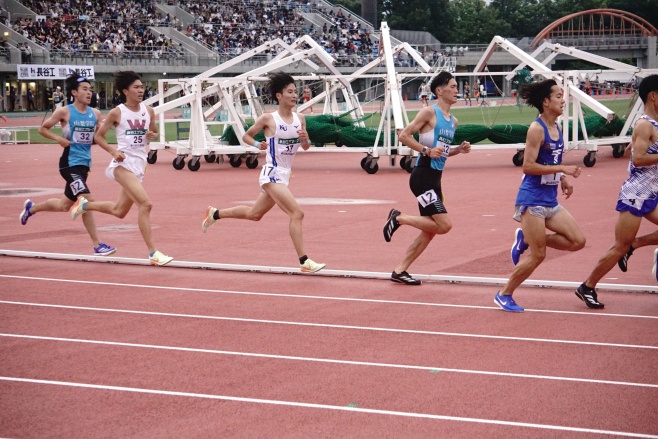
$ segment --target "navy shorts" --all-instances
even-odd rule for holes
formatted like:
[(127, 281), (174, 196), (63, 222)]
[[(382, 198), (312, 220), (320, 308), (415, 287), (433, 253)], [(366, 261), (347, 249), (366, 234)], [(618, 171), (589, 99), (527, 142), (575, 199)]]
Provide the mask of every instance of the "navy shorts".
[(70, 200), (75, 202), (80, 194), (89, 194), (90, 192), (86, 184), (87, 177), (90, 171), (88, 167), (79, 165), (66, 168), (60, 169), (60, 174), (66, 181), (66, 185), (64, 191), (64, 195)]
[(410, 176), (409, 185), (411, 190), (417, 198), (419, 210), (421, 216), (429, 216), (448, 213), (443, 203), (443, 197), (441, 189), (441, 181), (442, 171), (437, 170), (426, 167), (415, 167)]
[(654, 210), (655, 210), (658, 205), (658, 198), (654, 199), (644, 200), (618, 200), (616, 210), (620, 212), (627, 211), (633, 215), (639, 217), (643, 217)]

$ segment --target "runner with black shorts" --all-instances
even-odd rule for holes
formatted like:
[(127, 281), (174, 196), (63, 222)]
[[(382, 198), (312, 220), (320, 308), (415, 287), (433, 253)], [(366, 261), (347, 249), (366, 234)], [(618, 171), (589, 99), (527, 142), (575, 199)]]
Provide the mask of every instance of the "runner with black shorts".
[[(459, 147), (450, 148), (458, 123), (457, 119), (450, 113), (451, 106), (457, 102), (458, 96), (457, 83), (452, 75), (445, 71), (440, 73), (430, 82), (430, 88), (438, 99), (435, 105), (421, 109), (415, 118), (402, 132), (399, 137), (401, 142), (420, 153), (410, 177), (410, 187), (418, 202), (420, 216), (406, 215), (395, 209), (391, 209), (383, 231), (385, 240), (389, 243), (394, 232), (402, 225), (409, 225), (420, 230), (420, 234), (408, 248), (404, 258), (391, 274), (391, 281), (411, 285), (420, 285), (420, 280), (414, 279), (406, 271), (413, 262), (427, 247), (436, 234), (446, 234), (452, 226), (443, 202), (441, 187), (441, 178), (447, 157), (461, 153), (470, 153), (471, 144), (465, 140)], [(414, 140), (413, 135), (419, 132), (419, 141)]]
[[(101, 118), (100, 111), (89, 107), (91, 96), (91, 84), (87, 78), (73, 74), (66, 79), (66, 85), (68, 93), (73, 96), (73, 104), (55, 108), (53, 115), (43, 123), (39, 130), (39, 134), (58, 143), (63, 149), (62, 155), (59, 162), (60, 174), (65, 180), (64, 196), (58, 199), (54, 198), (37, 204), (28, 199), (24, 203), (24, 208), (20, 215), (21, 224), (26, 225), (29, 217), (41, 211), (60, 212), (67, 212), (80, 196), (84, 195), (89, 199), (93, 199), (87, 184), (87, 179), (91, 166), (91, 147), (93, 143), (94, 135)], [(92, 240), (94, 247), (94, 254), (98, 256), (106, 256), (115, 253), (117, 249), (99, 241), (93, 215), (89, 213), (83, 216), (83, 222)], [(62, 127), (62, 136), (52, 133), (51, 128), (59, 123)]]

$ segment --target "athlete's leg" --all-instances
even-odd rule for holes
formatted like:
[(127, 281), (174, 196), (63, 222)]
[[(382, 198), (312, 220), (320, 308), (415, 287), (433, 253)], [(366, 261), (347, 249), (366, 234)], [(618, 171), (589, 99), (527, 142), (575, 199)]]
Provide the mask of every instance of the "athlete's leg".
[(585, 282), (585, 285), (591, 288), (595, 288), (597, 284), (617, 263), (621, 257), (625, 255), (634, 239), (639, 229), (642, 218), (632, 215), (629, 211), (624, 211), (619, 214), (615, 229), (615, 244), (602, 256)]
[[(100, 242), (97, 232), (95, 221), (92, 212), (88, 212), (82, 216), (82, 221), (93, 243), (93, 246), (97, 248)], [(93, 201), (93, 196), (89, 193), (81, 195), (90, 201)]]
[(30, 212), (33, 214), (43, 211), (54, 212), (67, 212), (74, 203), (75, 202), (64, 196), (60, 198), (53, 198), (37, 204), (35, 204), (30, 208)]
[(219, 218), (245, 219), (255, 221), (259, 221), (266, 213), (270, 211), (275, 204), (274, 200), (265, 192), (261, 192), (253, 205), (254, 206), (239, 206), (223, 209), (218, 211), (219, 215)]
[(408, 248), (403, 259), (395, 269), (394, 271), (399, 274), (407, 270), (410, 266), (423, 252), (427, 247), (431, 241), (436, 235), (432, 233), (421, 231), (419, 235)]
[(296, 200), (285, 184), (270, 183), (261, 186), (271, 198), (290, 218), (289, 230), (292, 241), (299, 258), (306, 255), (303, 244), (302, 222), (304, 214)]
[(545, 232), (546, 226), (544, 219), (530, 214), (528, 209), (521, 215), (521, 227), (523, 231), (525, 241), (529, 246), (530, 254), (518, 263), (508, 280), (506, 284), (500, 291), (500, 295), (512, 295), (518, 286), (529, 277), (545, 258), (546, 254), (546, 240), (547, 236)]
[[(651, 233), (637, 237), (633, 241), (632, 245), (634, 249), (640, 248), (645, 246), (654, 245), (658, 245), (658, 230)], [(658, 208), (657, 208), (643, 217), (654, 224), (658, 224)]]
[(397, 218), (397, 221), (402, 225), (408, 225), (416, 228), (424, 232), (432, 234), (444, 234), (449, 232), (452, 227), (451, 221), (447, 214), (437, 214), (430, 216), (416, 216), (406, 215), (401, 213)]
[(575, 251), (582, 249), (585, 245), (586, 240), (583, 234), (574, 218), (566, 209), (562, 209), (555, 215), (551, 218), (546, 220), (546, 228), (556, 233), (546, 235), (546, 243), (547, 247), (558, 249), (560, 250)]

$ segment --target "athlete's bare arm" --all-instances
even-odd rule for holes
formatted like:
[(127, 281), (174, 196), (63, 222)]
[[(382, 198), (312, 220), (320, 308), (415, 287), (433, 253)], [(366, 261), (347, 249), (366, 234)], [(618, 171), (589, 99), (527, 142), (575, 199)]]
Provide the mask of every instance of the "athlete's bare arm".
[[(424, 146), (416, 140), (413, 136), (416, 133), (424, 133), (434, 128), (435, 120), (435, 112), (433, 108), (429, 107), (425, 107), (419, 111), (413, 121), (403, 129), (399, 136), (399, 139), (403, 144), (420, 153)], [(441, 152), (437, 151), (437, 152), (439, 157)], [(432, 152), (430, 149), (430, 155)]]
[(68, 122), (70, 115), (68, 107), (58, 107), (49, 118), (44, 121), (38, 131), (41, 136), (55, 141), (64, 148), (70, 146), (71, 141), (63, 137), (52, 132), (51, 128), (57, 124), (60, 123), (64, 124)]
[(297, 113), (301, 124), (302, 129), (298, 131), (300, 139), (301, 145), (301, 146), (304, 150), (308, 150), (311, 145), (311, 142), (307, 131), (306, 130), (306, 124), (305, 117), (301, 114)]
[(150, 118), (150, 122), (148, 130), (146, 134), (146, 138), (151, 141), (159, 140), (158, 139), (158, 127), (155, 120), (155, 114), (153, 108), (149, 106), (147, 106), (147, 110), (149, 114)]
[(94, 142), (110, 154), (113, 158), (119, 162), (123, 161), (125, 159), (125, 155), (109, 144), (105, 137), (110, 128), (114, 127), (120, 123), (121, 112), (119, 108), (114, 108), (109, 113), (107, 118), (103, 122), (94, 137)]
[[(247, 130), (242, 139), (247, 144), (256, 146), (256, 141), (253, 136), (262, 130), (263, 130), (266, 137), (270, 137), (275, 133), (274, 119), (271, 113), (265, 113), (258, 118), (254, 124)], [(261, 151), (267, 149), (267, 142), (261, 140), (257, 146)]]
[(649, 166), (658, 163), (658, 154), (647, 154), (648, 147), (658, 141), (658, 133), (652, 124), (646, 120), (639, 120), (636, 124), (634, 128), (632, 137), (633, 151), (632, 161), (634, 166)]

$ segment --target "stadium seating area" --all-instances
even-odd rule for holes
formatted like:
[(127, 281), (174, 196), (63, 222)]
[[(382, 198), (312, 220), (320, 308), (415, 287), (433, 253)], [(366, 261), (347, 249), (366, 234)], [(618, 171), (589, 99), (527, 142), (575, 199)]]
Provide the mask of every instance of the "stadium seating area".
[[(46, 2), (35, 0), (21, 0), (21, 3), (45, 19), (20, 16), (9, 22), (6, 17), (0, 18), (12, 29), (47, 49), (56, 56), (133, 57), (165, 58), (183, 56), (183, 50), (170, 39), (155, 34), (148, 30), (150, 26), (174, 27), (195, 41), (220, 54), (220, 59), (230, 59), (269, 40), (280, 38), (289, 43), (303, 35), (310, 35), (345, 66), (360, 66), (373, 58), (374, 47), (369, 34), (356, 22), (339, 12), (327, 11), (310, 6), (307, 0), (297, 2), (264, 0), (219, 0), (196, 2), (185, 0), (176, 0), (176, 5), (194, 17), (194, 22), (186, 27), (177, 19), (159, 11), (152, 0), (114, 0), (97, 2), (85, 0), (54, 0)], [(307, 23), (299, 12), (311, 12), (311, 8), (327, 21), (321, 29)], [(0, 43), (0, 58), (5, 53)], [(23, 62), (32, 62), (24, 57)]]

